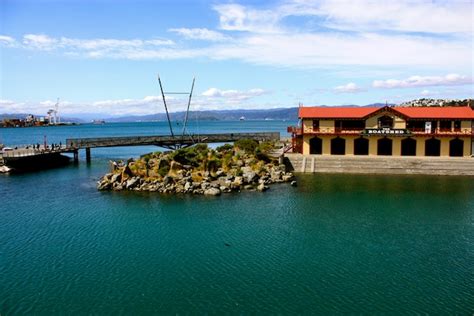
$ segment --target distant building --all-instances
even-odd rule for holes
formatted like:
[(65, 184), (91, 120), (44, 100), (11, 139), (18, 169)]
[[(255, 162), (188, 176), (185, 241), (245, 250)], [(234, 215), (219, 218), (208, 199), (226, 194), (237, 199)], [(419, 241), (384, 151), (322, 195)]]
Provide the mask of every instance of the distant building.
[(472, 148), (474, 111), (471, 107), (386, 107), (299, 107), (300, 127), (289, 127), (288, 131), (292, 133), (292, 138), (294, 151), (304, 154), (327, 155), (410, 156), (423, 156), (466, 157), (471, 156), (473, 152)]

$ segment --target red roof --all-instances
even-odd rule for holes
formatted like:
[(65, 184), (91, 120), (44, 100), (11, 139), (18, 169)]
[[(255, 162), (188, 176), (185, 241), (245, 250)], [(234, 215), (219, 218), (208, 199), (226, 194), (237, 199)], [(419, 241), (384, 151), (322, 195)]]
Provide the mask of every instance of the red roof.
[[(394, 107), (389, 109), (396, 112), (397, 112), (404, 116), (414, 119), (474, 119), (474, 110), (468, 106), (463, 107)], [(384, 109), (384, 107), (299, 107), (299, 118), (313, 118), (346, 119), (362, 119), (376, 112)]]
[(362, 118), (380, 109), (380, 107), (299, 107), (299, 117), (302, 118)]
[(415, 118), (448, 119), (474, 119), (474, 112), (471, 107), (467, 106), (461, 107), (397, 107), (393, 109), (399, 112), (410, 118)]

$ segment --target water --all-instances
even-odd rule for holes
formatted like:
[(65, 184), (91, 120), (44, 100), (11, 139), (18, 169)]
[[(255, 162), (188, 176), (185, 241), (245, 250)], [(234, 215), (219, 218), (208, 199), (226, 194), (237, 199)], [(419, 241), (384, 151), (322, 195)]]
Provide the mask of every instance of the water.
[[(95, 182), (107, 169), (107, 160), (139, 155), (149, 148), (93, 149), (91, 166), (85, 164), (27, 174), (0, 177), (1, 214), (0, 239), (0, 314), (48, 314), (81, 313), (114, 314), (173, 313), (187, 314), (210, 313), (266, 313), (406, 313), (471, 314), (474, 310), (474, 178), (464, 177), (329, 175), (298, 175), (298, 187), (275, 185), (266, 193), (245, 192), (214, 197), (176, 195), (172, 196), (132, 192), (97, 192)], [(41, 128), (51, 139), (102, 134), (85, 130), (101, 127), (80, 126), (63, 128)], [(103, 125), (108, 135), (125, 134), (125, 126), (148, 134), (154, 126), (142, 123), (112, 125)], [(5, 144), (13, 138), (18, 143), (30, 136), (29, 129), (0, 129)], [(222, 122), (201, 123), (207, 132), (227, 130)], [(233, 122), (231, 131), (252, 130), (253, 122)], [(284, 130), (287, 122), (270, 121), (271, 126), (262, 130)]]

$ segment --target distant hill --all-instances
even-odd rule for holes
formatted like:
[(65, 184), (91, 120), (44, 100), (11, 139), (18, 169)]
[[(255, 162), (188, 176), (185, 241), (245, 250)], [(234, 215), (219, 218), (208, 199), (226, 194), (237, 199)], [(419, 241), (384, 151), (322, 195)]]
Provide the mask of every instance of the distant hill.
[[(298, 116), (298, 107), (293, 107), (289, 108), (266, 109), (246, 110), (242, 109), (230, 110), (219, 110), (197, 111), (189, 111), (189, 119), (194, 120), (198, 119), (203, 121), (208, 120), (238, 120), (243, 117), (247, 120), (263, 120), (267, 119), (276, 120), (296, 120)], [(167, 119), (165, 113), (157, 113), (157, 114), (137, 116), (128, 116), (107, 118), (106, 122), (126, 122), (149, 121), (164, 121)], [(182, 121), (185, 117), (185, 111), (176, 112), (170, 113), (171, 120), (176, 121)], [(365, 107), (380, 107), (385, 106), (385, 103), (376, 103), (364, 106)], [(360, 107), (356, 105), (342, 105), (345, 107)]]
[[(247, 120), (297, 120), (298, 114), (298, 107), (292, 107), (290, 108), (262, 109), (249, 110), (245, 109), (227, 110), (215, 110), (193, 111), (189, 111), (189, 120), (211, 121), (214, 120), (238, 120), (243, 117)], [(166, 121), (166, 113), (159, 113), (148, 115), (142, 115), (106, 117), (102, 115), (87, 113), (89, 114), (76, 114), (82, 118), (66, 117), (61, 117), (61, 122), (86, 123), (90, 123), (94, 118), (103, 117), (106, 122), (129, 122), (152, 121)], [(6, 113), (0, 115), (0, 122), (4, 119), (20, 118), (24, 119), (29, 113), (16, 113), (14, 114)], [(185, 111), (169, 113), (172, 121), (183, 121), (185, 117)], [(380, 107), (385, 106), (385, 103), (373, 103), (362, 107)], [(357, 105), (341, 105), (338, 107), (361, 107)], [(325, 104), (321, 107), (327, 107)]]

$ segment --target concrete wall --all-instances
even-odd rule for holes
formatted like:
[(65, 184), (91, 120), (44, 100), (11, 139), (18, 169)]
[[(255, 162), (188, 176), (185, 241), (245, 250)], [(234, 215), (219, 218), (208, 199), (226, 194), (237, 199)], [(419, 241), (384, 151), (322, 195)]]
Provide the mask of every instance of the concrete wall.
[(343, 156), (306, 155), (297, 154), (286, 154), (289, 165), (297, 173), (348, 173), (371, 174), (410, 174), (443, 175), (474, 176), (474, 158), (452, 157), (448, 158), (438, 157), (391, 157)]

